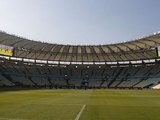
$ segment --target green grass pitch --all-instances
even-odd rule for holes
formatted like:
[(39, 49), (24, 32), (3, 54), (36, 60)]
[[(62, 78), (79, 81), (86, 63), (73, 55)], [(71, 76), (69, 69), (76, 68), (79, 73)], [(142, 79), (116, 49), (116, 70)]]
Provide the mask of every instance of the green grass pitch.
[[(160, 120), (160, 91), (152, 90), (26, 90), (12, 91), (8, 91), (0, 90), (0, 120), (75, 120), (78, 114), (80, 114), (79, 120)], [(81, 112), (81, 109), (85, 104), (85, 108)]]

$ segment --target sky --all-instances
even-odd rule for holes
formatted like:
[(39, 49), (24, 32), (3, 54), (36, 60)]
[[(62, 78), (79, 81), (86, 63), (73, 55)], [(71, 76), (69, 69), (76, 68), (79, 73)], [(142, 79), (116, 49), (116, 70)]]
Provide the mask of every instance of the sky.
[(160, 0), (0, 0), (0, 30), (5, 31), (5, 32), (33, 40), (51, 43), (63, 44), (80, 45), (89, 45), (112, 44), (127, 41), (133, 40), (138, 38), (150, 35), (156, 32), (160, 31)]

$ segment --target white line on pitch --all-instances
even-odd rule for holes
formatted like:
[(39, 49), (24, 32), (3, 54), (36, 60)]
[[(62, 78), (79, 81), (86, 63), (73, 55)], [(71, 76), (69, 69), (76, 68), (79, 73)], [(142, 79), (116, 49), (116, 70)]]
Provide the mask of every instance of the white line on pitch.
[(75, 119), (75, 120), (79, 120), (80, 117), (82, 113), (86, 106), (87, 105), (83, 105), (80, 111), (77, 115)]

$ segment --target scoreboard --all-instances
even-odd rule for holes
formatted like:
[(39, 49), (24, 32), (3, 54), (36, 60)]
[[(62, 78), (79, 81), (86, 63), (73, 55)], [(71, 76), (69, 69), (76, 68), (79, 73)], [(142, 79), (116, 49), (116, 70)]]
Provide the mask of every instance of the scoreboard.
[(11, 56), (13, 56), (13, 52), (14, 48), (13, 47), (0, 44), (0, 55)]

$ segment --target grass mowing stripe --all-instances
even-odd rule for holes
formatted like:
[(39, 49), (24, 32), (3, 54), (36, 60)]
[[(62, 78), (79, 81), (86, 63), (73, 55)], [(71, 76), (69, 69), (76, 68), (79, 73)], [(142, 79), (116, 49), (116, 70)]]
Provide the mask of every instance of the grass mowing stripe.
[(80, 117), (82, 113), (86, 106), (87, 105), (83, 105), (80, 111), (77, 115), (75, 119), (75, 120), (79, 120)]
[(12, 118), (14, 119), (10, 118), (0, 118), (0, 120), (26, 120), (28, 119), (24, 119)]

